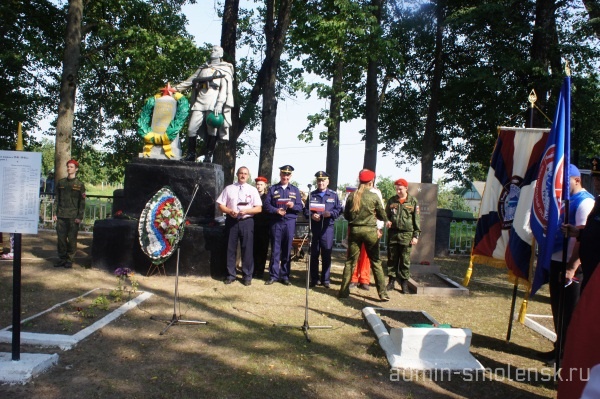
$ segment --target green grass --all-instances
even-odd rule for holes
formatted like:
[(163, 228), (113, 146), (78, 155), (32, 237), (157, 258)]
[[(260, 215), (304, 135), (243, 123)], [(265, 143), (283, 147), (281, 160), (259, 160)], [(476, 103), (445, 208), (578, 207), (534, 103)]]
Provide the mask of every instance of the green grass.
[(120, 188), (122, 188), (122, 185), (118, 186), (96, 185), (86, 185), (86, 194), (89, 195), (95, 195), (112, 196), (115, 189)]

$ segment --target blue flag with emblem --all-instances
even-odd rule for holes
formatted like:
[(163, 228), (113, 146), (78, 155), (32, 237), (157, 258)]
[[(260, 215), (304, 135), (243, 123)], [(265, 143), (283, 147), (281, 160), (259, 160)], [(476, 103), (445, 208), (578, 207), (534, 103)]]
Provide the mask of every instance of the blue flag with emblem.
[(559, 95), (557, 108), (551, 130), (539, 168), (537, 183), (534, 193), (530, 219), (532, 232), (538, 244), (538, 257), (531, 291), (533, 295), (544, 284), (548, 281), (548, 277), (555, 237), (559, 229), (561, 206), (564, 201), (569, 199), (569, 177), (568, 167), (570, 160), (570, 77), (566, 76)]

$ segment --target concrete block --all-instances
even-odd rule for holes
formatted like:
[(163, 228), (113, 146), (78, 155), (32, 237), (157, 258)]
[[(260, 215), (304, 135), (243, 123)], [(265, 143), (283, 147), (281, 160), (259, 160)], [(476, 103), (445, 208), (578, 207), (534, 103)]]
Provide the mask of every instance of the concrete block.
[[(470, 329), (448, 328), (392, 328), (388, 330), (377, 313), (383, 309), (367, 307), (362, 310), (365, 318), (378, 339), (380, 346), (384, 351), (391, 368), (398, 369), (429, 370), (456, 371), (471, 371), (484, 370), (483, 366), (469, 353), (472, 333)], [(389, 312), (402, 310), (384, 309)], [(427, 314), (423, 312), (428, 319)]]
[(33, 378), (42, 373), (57, 363), (59, 358), (58, 354), (34, 354), (24, 353), (20, 354), (20, 360), (13, 362), (11, 353), (0, 353), (0, 383), (11, 384), (24, 384), (28, 382)]

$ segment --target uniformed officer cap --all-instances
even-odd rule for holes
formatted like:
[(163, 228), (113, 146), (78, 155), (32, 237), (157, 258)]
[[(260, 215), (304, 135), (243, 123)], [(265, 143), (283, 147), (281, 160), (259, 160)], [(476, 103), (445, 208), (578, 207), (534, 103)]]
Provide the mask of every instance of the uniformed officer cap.
[(79, 163), (74, 159), (70, 159), (72, 160), (67, 161), (66, 165), (72, 164), (77, 168), (79, 168)]
[(318, 180), (325, 180), (329, 178), (329, 175), (324, 171), (318, 171), (315, 175), (315, 176), (317, 179)]
[(257, 176), (259, 177), (255, 178), (255, 182), (260, 182), (258, 181), (262, 182), (267, 183), (267, 179), (266, 178), (262, 176)]
[(291, 174), (294, 170), (294, 168), (290, 165), (285, 165), (279, 168), (281, 172), (285, 173), (289, 173)]

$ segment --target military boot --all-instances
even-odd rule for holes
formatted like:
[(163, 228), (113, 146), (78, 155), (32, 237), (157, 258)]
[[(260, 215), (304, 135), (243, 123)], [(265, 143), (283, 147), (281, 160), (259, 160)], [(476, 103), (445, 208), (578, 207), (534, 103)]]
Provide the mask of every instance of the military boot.
[(389, 277), (389, 281), (387, 285), (386, 286), (386, 290), (389, 292), (394, 290), (395, 286), (395, 277)]
[(196, 152), (197, 136), (192, 136), (188, 137), (188, 149), (187, 154), (184, 158), (183, 160), (186, 161), (191, 162), (195, 162), (196, 158)]
[(205, 157), (203, 161), (205, 163), (212, 163), (212, 160), (214, 152), (216, 147), (217, 141), (217, 137), (215, 136), (210, 136), (210, 134), (207, 138), (206, 144), (206, 148)]
[(402, 294), (410, 294), (408, 282), (408, 280), (402, 280), (400, 284), (401, 284)]

